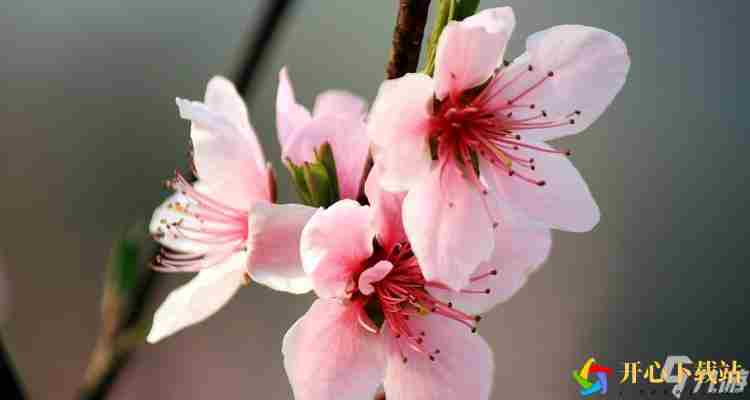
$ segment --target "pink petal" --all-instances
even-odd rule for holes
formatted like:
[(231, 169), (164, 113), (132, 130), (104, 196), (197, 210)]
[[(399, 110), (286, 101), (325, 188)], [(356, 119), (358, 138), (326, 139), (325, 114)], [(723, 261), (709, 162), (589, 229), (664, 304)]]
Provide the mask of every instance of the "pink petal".
[(315, 301), (309, 311), (292, 326), (284, 337), (282, 351), (284, 358), (284, 366), (296, 400), (353, 400), (372, 399), (383, 377), (384, 361), (382, 355), (382, 343), (379, 336), (368, 332), (360, 326), (358, 319), (363, 310), (353, 305), (345, 306), (334, 300), (319, 299)]
[(372, 211), (369, 206), (362, 206), (352, 200), (340, 200), (327, 209), (319, 209), (308, 222), (302, 232), (300, 248), (304, 271), (312, 278), (315, 291), (322, 298), (345, 298), (350, 296), (346, 291), (354, 286), (354, 275), (362, 270), (363, 264), (373, 253), (373, 238), (375, 233), (371, 225)]
[(259, 202), (251, 210), (248, 217), (249, 235), (247, 246), (249, 253), (247, 267), (252, 279), (273, 289), (298, 294), (307, 292), (312, 289), (312, 282), (303, 270), (299, 251), (300, 247), (300, 238), (303, 227), (315, 212), (316, 208), (295, 204), (276, 205), (264, 202)]
[[(462, 325), (435, 315), (430, 315), (420, 318), (411, 318), (409, 327), (416, 332), (425, 331), (424, 345), (430, 353), (439, 348), (439, 354), (432, 354), (436, 361), (431, 361), (426, 354), (419, 353), (403, 343), (398, 345), (392, 335), (386, 330), (383, 334), (389, 338), (389, 348), (384, 385), (387, 400), (454, 400), (459, 399), (484, 400), (488, 399), (492, 388), (492, 380), (494, 367), (493, 354), (485, 340)], [(403, 362), (403, 357), (407, 357), (407, 362)]]
[(383, 189), (380, 184), (379, 174), (380, 168), (374, 167), (368, 176), (365, 186), (365, 193), (374, 213), (374, 222), (379, 242), (385, 248), (390, 248), (397, 243), (406, 240), (406, 235), (403, 227), (402, 218), (402, 208), (403, 200), (405, 196), (405, 192), (390, 192)]
[(479, 264), (489, 258), (493, 249), (493, 232), (492, 225), (479, 188), (470, 182), (451, 162), (443, 168), (434, 168), (428, 177), (417, 186), (408, 192), (403, 204), (403, 218), (405, 230), (421, 266), (423, 274), (428, 281), (438, 281), (456, 290), (463, 288), (469, 283), (469, 277)]
[(509, 39), (515, 24), (515, 16), (510, 6), (485, 10), (460, 22), (450, 22), (441, 33), (436, 53), (435, 66), (435, 95), (440, 100), (444, 99), (449, 93), (457, 94), (463, 91), (480, 85), (490, 78), (504, 55), (506, 45)]
[(215, 313), (229, 301), (243, 283), (245, 253), (238, 253), (224, 263), (200, 272), (189, 282), (169, 294), (164, 302), (156, 311), (151, 329), (147, 338), (148, 343), (155, 343), (189, 326), (203, 321)]
[(372, 284), (381, 280), (390, 273), (394, 266), (390, 261), (379, 261), (378, 263), (362, 272), (359, 277), (358, 286), (360, 292), (366, 296), (372, 294), (374, 291)]
[(311, 120), (311, 116), (308, 110), (303, 106), (297, 103), (288, 73), (287, 68), (283, 67), (279, 73), (279, 84), (277, 92), (276, 107), (276, 118), (278, 139), (282, 149), (286, 147), (287, 142), (292, 138), (295, 133)]
[(339, 90), (329, 90), (320, 94), (316, 97), (313, 114), (315, 118), (326, 115), (340, 115), (353, 118), (363, 118), (367, 111), (367, 104), (365, 100), (360, 97), (345, 91)]
[[(470, 314), (478, 314), (486, 312), (496, 305), (507, 300), (525, 284), (528, 276), (538, 268), (548, 257), (551, 246), (551, 233), (548, 229), (509, 208), (501, 202), (500, 213), (498, 217), (499, 225), (495, 230), (495, 240), (493, 254), (487, 262), (482, 263), (472, 276), (472, 281), (465, 289), (474, 293), (459, 292), (433, 287), (428, 288), (431, 294), (445, 302), (452, 302), (455, 308)], [(488, 294), (481, 293), (487, 289), (491, 289)]]
[(367, 134), (373, 145), (373, 156), (376, 164), (381, 168), (380, 182), (388, 191), (403, 191), (419, 181), (428, 172), (431, 161), (428, 139), (430, 113), (433, 91), (433, 81), (429, 76), (422, 74), (407, 74), (401, 78), (384, 81), (381, 85), (370, 114), (367, 126)]
[(270, 200), (271, 193), (265, 159), (253, 129), (247, 117), (247, 112), (242, 99), (228, 80), (217, 76), (208, 83), (206, 94), (206, 103), (177, 99), (181, 118), (191, 120), (191, 135), (194, 151), (194, 161), (199, 178), (211, 191), (220, 195), (219, 200), (235, 208), (246, 209), (253, 200)]
[[(535, 110), (525, 110), (530, 114), (538, 114), (541, 109), (547, 113), (546, 121), (560, 120), (564, 123), (557, 127), (523, 131), (519, 132), (539, 142), (581, 132), (594, 122), (613, 100), (625, 83), (630, 64), (628, 51), (624, 42), (616, 35), (600, 29), (576, 25), (564, 25), (554, 27), (531, 35), (527, 40), (527, 52), (512, 63), (508, 70), (503, 73), (509, 79), (523, 72), (523, 77), (505, 91), (502, 101), (512, 98), (541, 80), (545, 80), (538, 87), (519, 99), (518, 104), (535, 104)], [(513, 109), (518, 118), (524, 118), (521, 114)], [(529, 64), (533, 67), (533, 71), (528, 71)], [(567, 123), (572, 118), (575, 124)], [(546, 77), (551, 71), (554, 76)]]
[(288, 158), (297, 165), (314, 160), (314, 151), (327, 141), (331, 146), (336, 166), (341, 198), (356, 199), (359, 193), (362, 176), (367, 157), (369, 143), (365, 131), (365, 125), (361, 117), (337, 115), (326, 115), (321, 117), (317, 117), (308, 123), (293, 135), (287, 143), (287, 147), (282, 151), (282, 157)]
[[(545, 186), (530, 184), (516, 177), (512, 177), (502, 172), (496, 173), (496, 179), (500, 187), (499, 194), (509, 203), (529, 216), (553, 228), (574, 232), (588, 232), (600, 221), (600, 211), (585, 181), (566, 155), (557, 154), (544, 154), (520, 149), (517, 154), (522, 157), (535, 157), (535, 171), (524, 170), (523, 173), (535, 179), (545, 180)], [(547, 149), (554, 149), (545, 143), (526, 142), (532, 145)], [(492, 170), (485, 163), (482, 167), (482, 173), (490, 174)]]

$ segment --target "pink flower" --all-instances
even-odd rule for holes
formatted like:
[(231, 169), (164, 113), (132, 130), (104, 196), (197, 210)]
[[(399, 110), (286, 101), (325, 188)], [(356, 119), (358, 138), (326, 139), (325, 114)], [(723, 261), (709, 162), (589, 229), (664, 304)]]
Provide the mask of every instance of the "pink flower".
[(180, 115), (191, 122), (191, 136), (194, 149), (194, 164), (198, 180), (193, 185), (178, 173), (168, 184), (176, 192), (154, 211), (150, 227), (151, 233), (163, 246), (154, 262), (154, 268), (163, 271), (199, 272), (190, 282), (171, 293), (157, 311), (147, 340), (152, 343), (207, 318), (229, 301), (243, 283), (250, 278), (275, 289), (296, 293), (308, 292), (312, 285), (302, 269), (298, 251), (301, 229), (316, 209), (299, 205), (272, 205), (274, 187), (272, 176), (249, 120), (245, 105), (232, 83), (222, 77), (215, 77), (208, 83), (204, 103), (177, 99)]
[(303, 106), (296, 102), (292, 86), (285, 66), (279, 73), (279, 83), (276, 108), (278, 138), (282, 149), (282, 158), (297, 165), (313, 161), (313, 151), (327, 141), (331, 146), (335, 160), (341, 198), (357, 199), (368, 152), (369, 143), (365, 131), (364, 119), (367, 111), (367, 104), (363, 99), (345, 91), (333, 90), (326, 91), (317, 96), (312, 114)]
[(372, 206), (362, 206), (352, 200), (341, 200), (327, 209), (319, 209), (303, 229), (300, 247), (304, 269), (311, 278), (318, 297), (307, 313), (290, 328), (283, 341), (284, 364), (296, 400), (318, 400), (329, 399), (356, 400), (372, 398), (381, 382), (389, 400), (488, 399), (492, 387), (493, 358), (491, 350), (485, 341), (474, 333), (481, 313), (509, 297), (524, 283), (526, 276), (543, 262), (550, 249), (550, 231), (546, 228), (527, 224), (525, 219), (515, 220), (504, 229), (495, 231), (497, 245), (488, 262), (482, 264), (466, 289), (456, 292), (441, 284), (428, 281), (405, 233), (401, 221), (402, 194), (381, 191), (379, 184), (374, 170), (364, 188)]
[(464, 287), (477, 265), (493, 255), (493, 228), (502, 229), (507, 217), (496, 208), (505, 203), (530, 218), (554, 228), (578, 232), (588, 231), (598, 223), (600, 212), (585, 182), (568, 159), (569, 151), (556, 149), (544, 141), (580, 132), (596, 120), (623, 86), (629, 67), (628, 52), (623, 41), (611, 33), (595, 28), (572, 25), (557, 26), (530, 36), (526, 43), (527, 51), (511, 63), (502, 62), (502, 57), (515, 22), (513, 11), (507, 7), (485, 10), (460, 22), (449, 22), (439, 39), (434, 78), (418, 73), (383, 82), (369, 117), (368, 132), (382, 183), (388, 190), (409, 190), (404, 205), (404, 225), (426, 278), (440, 281), (455, 289)]

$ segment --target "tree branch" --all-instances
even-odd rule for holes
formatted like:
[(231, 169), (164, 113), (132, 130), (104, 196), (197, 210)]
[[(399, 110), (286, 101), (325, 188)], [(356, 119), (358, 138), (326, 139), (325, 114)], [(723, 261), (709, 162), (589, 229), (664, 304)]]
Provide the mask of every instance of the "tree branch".
[(409, 72), (415, 72), (417, 68), (423, 35), (428, 15), (430, 0), (400, 0), (397, 20), (393, 35), (392, 44), (389, 61), (386, 70), (387, 79), (392, 79), (400, 77)]
[[(121, 371), (126, 365), (130, 357), (137, 347), (142, 344), (150, 325), (150, 321), (142, 317), (142, 312), (149, 299), (155, 285), (156, 274), (149, 268), (138, 275), (133, 291), (125, 296), (114, 286), (109, 276), (105, 285), (102, 306), (102, 316), (101, 331), (85, 373), (84, 380), (79, 392), (79, 399), (84, 400), (105, 399)], [(248, 44), (233, 75), (234, 82), (240, 94), (246, 97), (253, 93), (253, 80), (262, 64), (266, 53), (286, 13), (291, 7), (293, 0), (268, 0), (266, 12), (261, 20), (260, 29), (249, 34), (253, 36), (247, 40)], [(153, 257), (146, 259), (147, 264)]]
[(4, 388), (3, 393), (5, 394), (4, 398), (11, 400), (21, 400), (25, 398), (21, 385), (20, 380), (16, 374), (15, 368), (10, 357), (7, 352), (1, 338), (0, 340), (0, 387)]
[[(416, 71), (418, 66), (422, 40), (429, 12), (430, 0), (400, 0), (396, 23), (393, 34), (392, 45), (386, 71), (387, 79), (399, 78), (407, 73)], [(371, 151), (367, 158), (359, 192), (358, 201), (363, 204), (368, 203), (364, 193), (364, 184), (374, 164)]]

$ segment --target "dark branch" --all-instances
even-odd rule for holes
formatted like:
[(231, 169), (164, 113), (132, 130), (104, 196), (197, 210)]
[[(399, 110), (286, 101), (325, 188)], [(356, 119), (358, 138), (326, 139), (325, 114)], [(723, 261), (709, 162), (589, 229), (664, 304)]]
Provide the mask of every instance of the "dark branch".
[(3, 391), (4, 395), (3, 398), (10, 400), (20, 400), (25, 398), (20, 382), (11, 359), (6, 350), (4, 344), (0, 338), (0, 387), (4, 388)]
[(397, 78), (407, 73), (416, 71), (418, 65), (422, 39), (428, 15), (430, 0), (400, 0), (396, 25), (394, 29), (391, 52), (386, 72), (388, 79), (392, 79)]
[[(79, 393), (79, 398), (83, 400), (103, 399), (107, 396), (119, 374), (126, 365), (135, 348), (144, 341), (141, 330), (144, 330), (142, 312), (155, 287), (155, 274), (150, 270), (141, 276), (138, 286), (127, 304), (122, 304), (119, 300), (105, 294), (101, 331), (85, 374), (84, 381)], [(252, 93), (253, 79), (258, 72), (270, 44), (293, 0), (269, 0), (259, 30), (248, 33), (253, 36), (247, 40), (248, 44), (233, 75), (234, 82), (240, 94), (246, 97)]]
[(292, 0), (268, 0), (265, 12), (260, 29), (253, 33), (252, 39), (247, 41), (247, 46), (233, 76), (234, 82), (240, 94), (244, 96), (252, 93), (253, 78), (256, 74), (273, 39), (285, 14), (291, 8)]

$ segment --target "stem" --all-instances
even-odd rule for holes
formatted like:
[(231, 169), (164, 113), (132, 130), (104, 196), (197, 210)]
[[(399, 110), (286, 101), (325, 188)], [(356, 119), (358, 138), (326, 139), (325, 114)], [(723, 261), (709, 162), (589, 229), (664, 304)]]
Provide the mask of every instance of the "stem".
[(425, 74), (432, 76), (435, 68), (435, 59), (438, 41), (443, 30), (447, 23), (454, 18), (455, 10), (455, 0), (441, 0), (437, 17), (428, 43), (427, 54), (427, 62), (423, 70)]
[(400, 77), (409, 72), (415, 72), (418, 66), (419, 56), (424, 30), (428, 15), (430, 0), (400, 0), (396, 25), (394, 29), (390, 58), (386, 70), (387, 78), (392, 79)]
[[(153, 292), (156, 274), (149, 269), (140, 276), (137, 288), (127, 301), (117, 294), (109, 284), (105, 285), (102, 312), (101, 331), (85, 373), (84, 380), (78, 395), (78, 399), (87, 400), (104, 399), (109, 393), (119, 374), (126, 365), (131, 355), (144, 340), (150, 324), (142, 315), (143, 310)], [(253, 79), (261, 66), (269, 46), (293, 0), (269, 0), (260, 27), (253, 35), (240, 60), (233, 76), (238, 92), (245, 97), (253, 93)]]
[(20, 380), (17, 375), (11, 359), (5, 348), (5, 345), (0, 338), (0, 387), (3, 387), (4, 397), (10, 400), (16, 399), (20, 400), (25, 398), (25, 396), (21, 386)]
[(263, 23), (248, 42), (242, 57), (234, 74), (234, 81), (239, 93), (244, 97), (252, 92), (253, 79), (262, 62), (265, 54), (273, 39), (274, 35), (277, 31), (283, 18), (293, 2), (292, 0), (268, 0), (265, 13), (262, 19)]
[[(419, 61), (419, 57), (424, 31), (428, 16), (430, 0), (399, 0), (399, 10), (393, 34), (392, 45), (386, 71), (387, 79), (399, 78), (407, 73), (416, 71)], [(372, 153), (370, 152), (367, 158), (359, 192), (358, 201), (363, 204), (367, 204), (367, 200), (364, 194), (364, 185), (373, 165)]]

